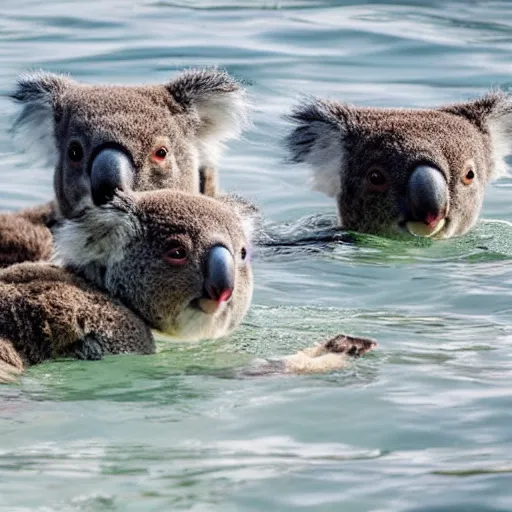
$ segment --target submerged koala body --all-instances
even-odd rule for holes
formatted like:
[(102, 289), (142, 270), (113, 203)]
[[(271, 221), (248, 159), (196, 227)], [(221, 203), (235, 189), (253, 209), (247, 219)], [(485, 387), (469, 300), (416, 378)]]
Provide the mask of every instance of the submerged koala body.
[[(253, 206), (236, 197), (211, 198), (168, 190), (133, 193), (116, 192), (112, 200), (101, 206), (88, 208), (77, 218), (63, 221), (55, 230), (55, 245), (62, 267), (45, 262), (29, 262), (13, 265), (0, 271), (0, 381), (10, 380), (28, 366), (59, 357), (99, 359), (106, 354), (133, 353), (148, 354), (156, 350), (151, 328), (181, 339), (217, 338), (231, 332), (243, 319), (251, 302), (253, 282), (250, 260), (250, 244), (259, 214)], [(242, 373), (247, 376), (277, 374), (300, 374), (326, 372), (345, 367), (349, 356), (358, 356), (375, 347), (374, 341), (344, 336), (339, 336), (327, 342), (275, 361), (260, 361)]]
[(292, 161), (307, 163), (313, 170), (312, 183), (314, 188), (336, 199), (340, 223), (345, 229), (378, 234), (401, 233), (428, 237), (447, 238), (464, 234), (476, 223), (482, 206), (485, 186), (488, 182), (506, 173), (505, 156), (512, 152), (512, 98), (504, 93), (494, 93), (473, 101), (429, 109), (398, 109), (353, 107), (336, 101), (312, 100), (297, 107), (289, 118), (296, 126), (286, 140)]
[[(21, 108), (14, 126), (24, 145), (37, 150), (38, 158), (54, 166), (54, 186), (56, 201), (48, 204), (54, 218), (75, 218), (91, 205), (100, 205), (112, 198), (113, 190), (153, 190), (167, 188), (215, 196), (217, 191), (216, 166), (225, 141), (238, 136), (247, 122), (247, 104), (243, 87), (225, 72), (208, 69), (185, 71), (167, 84), (134, 86), (91, 85), (77, 82), (66, 76), (42, 72), (22, 75), (12, 96)], [(20, 247), (19, 252), (13, 252), (0, 236), (0, 267), (8, 262), (44, 259), (47, 251), (25, 251), (23, 247), (24, 232), (20, 231), (14, 247)], [(4, 214), (0, 219), (0, 235), (12, 225), (14, 214)], [(30, 224), (51, 228), (45, 215), (38, 217), (34, 213)], [(31, 234), (27, 232), (29, 246)]]
[(146, 354), (154, 352), (153, 336), (147, 324), (119, 301), (111, 298), (85, 280), (62, 268), (45, 263), (27, 263), (12, 266), (0, 273), (0, 381), (8, 379), (9, 374), (21, 373), (26, 366), (36, 364), (52, 358), (71, 357), (82, 359), (99, 359), (105, 354), (113, 354), (131, 352)]
[[(9, 381), (21, 373), (27, 366), (58, 358), (73, 358), (87, 360), (97, 360), (108, 354), (122, 354), (126, 353), (151, 354), (155, 352), (155, 343), (149, 324), (119, 300), (109, 295), (88, 281), (65, 269), (44, 262), (32, 263), (26, 262), (0, 272), (0, 383)], [(328, 341), (279, 359), (269, 360), (257, 360), (240, 372), (241, 376), (259, 377), (267, 375), (324, 373), (345, 368), (349, 363), (349, 358), (358, 357), (378, 346), (374, 340), (343, 335), (339, 335)], [(190, 336), (197, 327), (197, 323), (184, 329)], [(215, 335), (220, 336), (229, 331), (218, 331)], [(240, 321), (243, 315), (239, 315), (233, 325)]]
[(86, 210), (80, 218), (65, 221), (56, 231), (56, 246), (63, 268), (42, 262), (13, 265), (0, 272), (0, 369), (3, 380), (11, 373), (20, 373), (24, 367), (54, 357), (100, 358), (105, 354), (133, 352), (146, 354), (155, 351), (151, 329), (156, 329), (181, 339), (215, 338), (227, 334), (239, 324), (248, 310), (252, 295), (252, 272), (248, 254), (256, 210), (248, 204), (232, 198), (219, 200), (165, 190), (145, 193), (117, 193), (108, 204)]

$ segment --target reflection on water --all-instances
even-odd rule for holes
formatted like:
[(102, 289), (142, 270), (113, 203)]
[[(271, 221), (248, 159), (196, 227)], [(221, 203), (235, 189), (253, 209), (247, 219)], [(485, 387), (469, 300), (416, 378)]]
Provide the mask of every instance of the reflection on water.
[[(482, 221), (463, 238), (435, 242), (419, 239), (393, 240), (337, 230), (334, 201), (307, 189), (307, 169), (285, 163), (280, 138), (287, 127), (282, 115), (302, 93), (334, 98), (361, 105), (420, 107), (467, 99), (497, 85), (510, 90), (512, 70), (512, 3), (504, 1), (308, 1), (150, 0), (93, 2), (5, 0), (0, 15), (0, 93), (6, 94), (20, 71), (41, 67), (93, 83), (163, 82), (184, 67), (219, 64), (248, 83), (254, 106), (254, 125), (243, 140), (231, 144), (221, 167), (221, 187), (241, 193), (260, 205), (268, 219), (254, 262), (256, 283), (254, 305), (242, 328), (227, 339), (197, 344), (173, 343), (159, 336), (157, 355), (111, 357), (99, 362), (62, 361), (32, 368), (18, 386), (0, 387), (0, 511), (292, 510), (409, 511), (503, 511), (511, 509), (512, 321), (510, 262), (512, 214), (509, 177), (488, 187)], [(237, 371), (257, 358), (291, 353), (341, 332), (377, 338), (380, 348), (338, 372), (318, 376), (245, 378)], [(8, 132), (12, 108), (3, 95), (0, 99), (0, 207), (11, 210), (47, 200), (51, 194), (51, 171), (16, 148)]]
[[(496, 220), (481, 220), (474, 229), (464, 236), (450, 240), (434, 241), (430, 239), (397, 234), (393, 237), (385, 237), (343, 231), (337, 224), (336, 218), (324, 215), (315, 215), (302, 218), (295, 222), (273, 225), (264, 230), (258, 241), (261, 257), (279, 259), (282, 255), (299, 257), (304, 254), (325, 252), (331, 257), (347, 263), (353, 262), (355, 257), (359, 263), (379, 264), (383, 262), (392, 263), (423, 263), (430, 260), (435, 261), (464, 260), (468, 262), (507, 260), (512, 256), (512, 222)], [(346, 247), (347, 243), (358, 251), (351, 251)]]

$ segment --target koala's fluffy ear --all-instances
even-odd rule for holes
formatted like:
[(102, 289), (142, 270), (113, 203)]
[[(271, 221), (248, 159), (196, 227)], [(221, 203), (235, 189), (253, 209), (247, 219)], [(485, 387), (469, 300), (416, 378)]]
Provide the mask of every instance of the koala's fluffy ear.
[(465, 103), (451, 105), (441, 109), (442, 111), (447, 112), (465, 117), (478, 127), (482, 131), (490, 135), (492, 150), (493, 166), (492, 179), (496, 179), (508, 173), (505, 161), (505, 157), (512, 153), (512, 97), (504, 92), (494, 92), (488, 94), (481, 98)]
[(225, 72), (213, 69), (193, 69), (184, 72), (168, 84), (167, 88), (177, 103), (187, 111), (195, 114), (198, 123), (196, 133), (200, 148), (203, 165), (216, 165), (216, 159), (221, 151), (223, 142), (239, 136), (249, 123), (249, 105), (246, 98), (246, 91), (238, 81)]
[(62, 265), (79, 269), (89, 266), (106, 266), (110, 262), (119, 260), (123, 258), (126, 245), (140, 234), (141, 227), (137, 211), (136, 197), (131, 193), (117, 191), (111, 201), (100, 206), (92, 206), (85, 210), (81, 216), (73, 219), (63, 219), (54, 229), (54, 261)]
[(309, 164), (312, 170), (311, 182), (312, 188), (333, 197), (337, 196), (341, 191), (342, 176), (346, 151), (344, 141), (347, 130), (347, 124), (350, 114), (349, 108), (342, 104), (318, 99), (310, 99), (297, 106), (286, 118), (297, 126), (292, 131), (286, 138), (285, 142), (292, 162)]
[(248, 241), (252, 242), (257, 238), (262, 226), (262, 214), (259, 208), (244, 198), (236, 194), (226, 194), (228, 195), (217, 196), (215, 199), (228, 206), (234, 210), (241, 219), (244, 232)]
[(44, 159), (46, 163), (55, 163), (57, 152), (54, 135), (55, 121), (60, 112), (60, 100), (62, 93), (74, 82), (69, 78), (63, 75), (45, 72), (32, 72), (23, 74), (18, 77), (16, 88), (9, 96), (20, 106), (20, 110), (13, 124), (13, 132), (19, 136), (20, 142), (25, 145), (27, 149), (36, 149), (40, 157)]

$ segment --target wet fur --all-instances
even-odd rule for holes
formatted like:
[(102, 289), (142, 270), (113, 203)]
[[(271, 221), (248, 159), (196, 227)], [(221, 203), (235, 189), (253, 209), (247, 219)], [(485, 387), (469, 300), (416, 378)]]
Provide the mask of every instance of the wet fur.
[[(404, 109), (356, 107), (335, 101), (309, 99), (298, 105), (288, 118), (295, 126), (286, 139), (291, 162), (308, 164), (312, 172), (312, 187), (334, 198), (337, 203), (340, 224), (347, 229), (378, 234), (395, 233), (401, 214), (399, 204), (405, 200), (406, 183), (414, 167), (426, 162), (440, 169), (447, 179), (449, 194), (448, 223), (442, 237), (458, 236), (465, 233), (476, 223), (482, 206), (485, 187), (489, 181), (499, 178), (507, 172), (504, 157), (512, 152), (512, 97), (499, 91), (470, 102), (429, 109)], [(391, 185), (388, 191), (382, 194), (369, 192), (366, 183), (366, 173), (373, 166), (378, 166), (388, 173)], [(475, 166), (476, 178), (468, 187), (461, 182), (469, 162)]]
[(53, 250), (53, 241), (50, 229), (55, 223), (55, 204), (52, 202), (40, 207), (29, 208), (16, 213), (0, 213), (0, 229), (1, 233), (0, 250), (0, 268), (25, 261), (49, 260)]
[[(93, 85), (74, 81), (71, 77), (47, 72), (34, 72), (21, 75), (11, 97), (20, 108), (13, 127), (19, 141), (23, 146), (36, 151), (36, 158), (54, 167), (54, 185), (56, 200), (52, 205), (52, 216), (58, 218), (74, 218), (93, 205), (88, 167), (91, 160), (100, 149), (107, 146), (120, 147), (129, 153), (135, 169), (133, 188), (140, 191), (171, 188), (191, 193), (203, 193), (210, 196), (217, 195), (217, 166), (224, 142), (239, 136), (248, 123), (248, 106), (245, 90), (240, 83), (224, 71), (213, 69), (195, 69), (182, 72), (166, 84), (135, 86)], [(34, 215), (29, 223), (16, 219), (16, 214), (0, 215), (0, 266), (15, 262), (44, 260), (49, 257), (48, 236), (53, 220), (49, 222), (47, 217)], [(84, 159), (79, 166), (68, 162), (67, 149), (70, 141), (78, 141), (84, 149)], [(163, 164), (155, 164), (151, 159), (152, 152), (163, 144), (169, 151)]]
[[(118, 192), (110, 204), (87, 210), (80, 218), (64, 221), (55, 228), (55, 244), (62, 267), (43, 262), (15, 264), (0, 272), (0, 379), (5, 381), (19, 373), (27, 366), (58, 357), (71, 357), (83, 359), (100, 359), (103, 355), (132, 352), (145, 354), (154, 352), (154, 341), (150, 329), (158, 329), (172, 336), (196, 339), (222, 336), (234, 329), (245, 316), (252, 297), (252, 273), (250, 262), (241, 260), (241, 248), (250, 245), (250, 231), (244, 231), (244, 225), (257, 210), (233, 198), (217, 199), (165, 190), (129, 194)], [(204, 287), (203, 265), (206, 252), (219, 243), (230, 250), (235, 260), (236, 280), (231, 299), (221, 311), (209, 316), (194, 310), (194, 315), (186, 315), (194, 298), (202, 296)], [(177, 237), (189, 248), (186, 266), (174, 267), (163, 260), (170, 240)]]

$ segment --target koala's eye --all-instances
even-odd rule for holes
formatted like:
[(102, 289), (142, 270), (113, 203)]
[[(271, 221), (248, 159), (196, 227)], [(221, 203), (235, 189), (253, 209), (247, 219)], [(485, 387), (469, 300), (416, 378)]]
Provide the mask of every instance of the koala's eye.
[(82, 146), (77, 142), (75, 141), (70, 143), (67, 153), (69, 160), (75, 163), (78, 163), (82, 161), (84, 154)]
[(244, 246), (241, 250), (241, 259), (244, 260), (246, 259), (247, 255), (247, 251), (245, 247)]
[(475, 173), (473, 169), (469, 169), (466, 174), (463, 176), (462, 181), (465, 185), (470, 185), (473, 181), (475, 177)]
[(168, 153), (168, 149), (166, 147), (162, 146), (154, 150), (152, 157), (154, 161), (159, 162), (160, 162), (164, 161)]
[(367, 181), (369, 185), (370, 191), (379, 192), (385, 192), (388, 188), (389, 185), (387, 175), (380, 169), (375, 167), (371, 167), (367, 173)]
[(177, 242), (172, 242), (164, 256), (164, 260), (172, 265), (179, 266), (184, 265), (187, 260), (187, 251), (185, 247), (181, 243)]

